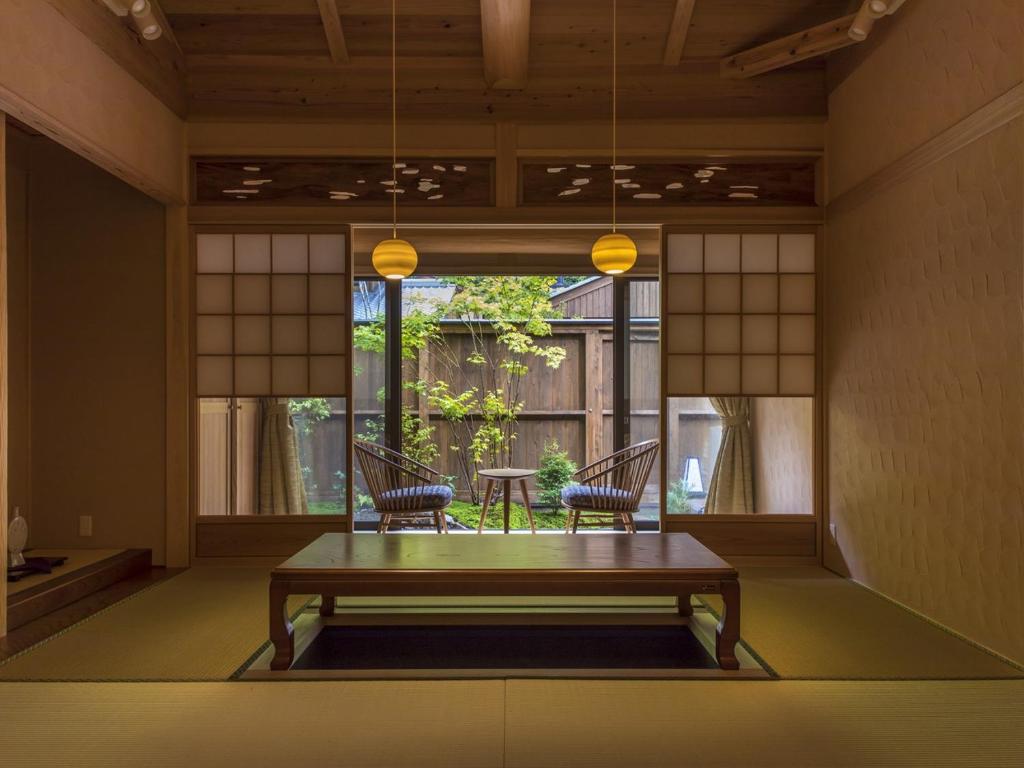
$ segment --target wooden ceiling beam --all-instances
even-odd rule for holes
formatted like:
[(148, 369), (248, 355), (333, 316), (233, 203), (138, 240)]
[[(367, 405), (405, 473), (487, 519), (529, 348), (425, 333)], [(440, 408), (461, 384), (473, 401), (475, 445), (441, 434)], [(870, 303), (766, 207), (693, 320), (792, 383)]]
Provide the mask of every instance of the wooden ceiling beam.
[(531, 0), (480, 0), (483, 45), (484, 77), (488, 87), (495, 89), (521, 89), (526, 87), (528, 75)]
[(720, 67), (724, 78), (744, 79), (785, 67), (792, 64), (855, 44), (859, 41), (849, 34), (857, 14), (852, 14), (722, 59)]
[(668, 33), (663, 60), (664, 66), (676, 66), (680, 63), (685, 46), (695, 6), (697, 0), (677, 0), (671, 24)]
[(349, 64), (349, 56), (344, 36), (340, 14), (335, 0), (316, 0), (323, 25), (332, 61), (336, 64)]
[(169, 25), (164, 26), (164, 35), (152, 42), (143, 40), (125, 20), (117, 17), (103, 5), (92, 0), (45, 0), (58, 12), (120, 66), (180, 117), (186, 116), (188, 100), (184, 78), (185, 68), (184, 57), (178, 49)]
[(854, 13), (725, 58), (721, 62), (721, 73), (723, 77), (736, 78), (747, 78), (775, 70), (806, 59), (826, 54), (865, 41), (870, 33), (877, 19), (896, 13), (906, 0), (861, 0), (859, 9)]

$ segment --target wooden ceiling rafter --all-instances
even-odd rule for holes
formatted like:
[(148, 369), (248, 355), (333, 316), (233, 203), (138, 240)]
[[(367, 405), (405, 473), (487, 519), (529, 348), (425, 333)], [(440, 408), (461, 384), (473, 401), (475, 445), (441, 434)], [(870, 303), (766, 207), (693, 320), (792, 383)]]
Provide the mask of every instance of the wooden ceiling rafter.
[(332, 62), (336, 64), (348, 64), (350, 59), (346, 43), (340, 14), (336, 0), (316, 0), (324, 30)]
[(697, 0), (676, 0), (672, 21), (668, 32), (663, 59), (664, 67), (676, 66), (680, 64), (690, 28)]
[(744, 79), (774, 71), (798, 62), (817, 57), (863, 42), (869, 35), (876, 21), (884, 16), (894, 14), (906, 0), (862, 0), (859, 9), (852, 13), (724, 58), (721, 62), (721, 73), (724, 78)]
[(484, 79), (490, 89), (522, 89), (527, 85), (529, 62), (531, 0), (480, 0)]

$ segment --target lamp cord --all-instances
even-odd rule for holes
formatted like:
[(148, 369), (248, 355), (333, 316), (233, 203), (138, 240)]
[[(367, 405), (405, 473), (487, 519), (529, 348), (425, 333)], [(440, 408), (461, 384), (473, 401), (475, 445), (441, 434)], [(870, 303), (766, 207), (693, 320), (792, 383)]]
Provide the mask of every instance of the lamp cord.
[(617, 156), (617, 0), (612, 0), (613, 12), (612, 46), (613, 60), (612, 85), (612, 230), (615, 234), (617, 218), (616, 214), (617, 192), (616, 176)]
[(396, 0), (392, 0), (392, 94), (391, 116), (392, 120), (392, 184), (391, 188), (393, 216), (393, 239), (397, 239), (397, 199), (398, 195), (397, 180), (397, 137), (396, 94), (397, 65), (396, 60), (397, 55), (396, 12)]

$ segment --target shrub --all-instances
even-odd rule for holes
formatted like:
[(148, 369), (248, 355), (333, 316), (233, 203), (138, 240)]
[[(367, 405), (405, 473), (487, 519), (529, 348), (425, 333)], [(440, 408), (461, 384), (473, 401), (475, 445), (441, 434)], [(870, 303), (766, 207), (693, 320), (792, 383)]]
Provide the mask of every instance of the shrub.
[(561, 500), (561, 490), (572, 483), (572, 477), (577, 469), (577, 465), (568, 456), (567, 452), (560, 449), (556, 440), (546, 442), (541, 458), (536, 483), (540, 491), (539, 497), (540, 504), (558, 508)]
[(666, 505), (668, 514), (695, 514), (695, 509), (691, 501), (691, 494), (686, 488), (682, 479), (677, 479), (669, 488), (666, 495)]

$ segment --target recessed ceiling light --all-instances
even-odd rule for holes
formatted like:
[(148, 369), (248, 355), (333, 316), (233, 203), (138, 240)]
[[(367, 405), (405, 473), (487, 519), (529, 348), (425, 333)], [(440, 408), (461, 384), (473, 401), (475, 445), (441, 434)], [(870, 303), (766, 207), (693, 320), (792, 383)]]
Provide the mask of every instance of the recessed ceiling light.
[(389, 179), (388, 180), (384, 180), (380, 181), (380, 184), (387, 186), (392, 186), (396, 184), (397, 183), (393, 180)]
[(706, 170), (717, 171), (727, 171), (728, 169), (727, 167), (717, 166), (708, 166), (707, 165)]
[(466, 172), (467, 168), (465, 165), (453, 165), (453, 170), (457, 172)]
[(578, 187), (571, 188), (565, 189), (559, 192), (559, 196), (568, 196), (576, 194), (582, 190)]
[(714, 171), (709, 169), (702, 169), (698, 170), (694, 173), (694, 177), (700, 179), (709, 179), (714, 175)]
[(673, 182), (666, 185), (665, 190), (676, 190), (683, 189), (684, 185), (680, 182)]
[(242, 182), (244, 186), (258, 186), (272, 182), (272, 179), (247, 179)]
[(565, 171), (567, 167), (548, 167), (547, 170), (548, 173), (559, 173)]
[(584, 169), (588, 169), (592, 167), (592, 165), (590, 164), (576, 164), (575, 167), (577, 168)]
[(622, 189), (637, 189), (641, 187), (641, 185), (637, 183), (626, 183), (622, 184)]
[(223, 190), (224, 194), (248, 195), (255, 194), (259, 194), (259, 189), (244, 189), (227, 189)]
[(355, 182), (358, 184), (366, 184), (365, 179), (359, 179)]
[(623, 185), (628, 184), (632, 182), (632, 180), (628, 178), (624, 178), (626, 179), (616, 179), (615, 178), (614, 183)]
[(729, 189), (740, 190), (754, 190), (759, 189), (759, 185), (730, 185)]
[(249, 198), (248, 198), (244, 195), (238, 195), (237, 194), (236, 199), (242, 200), (251, 199)]
[(243, 166), (243, 170), (247, 172), (251, 172), (256, 173), (260, 172), (261, 168), (259, 166), (247, 165), (248, 166)]
[(659, 193), (637, 193), (632, 196), (636, 199), (659, 199), (663, 196)]
[(748, 192), (731, 192), (728, 196), (729, 198), (738, 199), (755, 199), (759, 196), (754, 193)]
[(393, 166), (394, 169), (402, 169), (406, 167), (406, 163), (396, 162)]
[(617, 164), (612, 166), (611, 165), (611, 169), (617, 171), (622, 171), (631, 170), (635, 169), (635, 165), (621, 164)]
[(704, 178), (705, 179), (701, 179), (700, 182), (701, 184), (705, 184), (709, 183), (710, 179)]
[(572, 181), (573, 186), (582, 186), (586, 185), (590, 183), (590, 178), (577, 178)]
[(445, 166), (439, 165), (432, 165), (433, 169), (441, 172), (445, 172), (446, 170)]
[(444, 197), (443, 193), (439, 193), (432, 195), (428, 196), (427, 200), (435, 200), (440, 199)]
[(393, 194), (404, 194), (405, 190), (401, 188), (393, 187), (385, 190), (386, 193)]
[(419, 168), (406, 168), (402, 170), (402, 174), (409, 175), (415, 175), (419, 173)]

